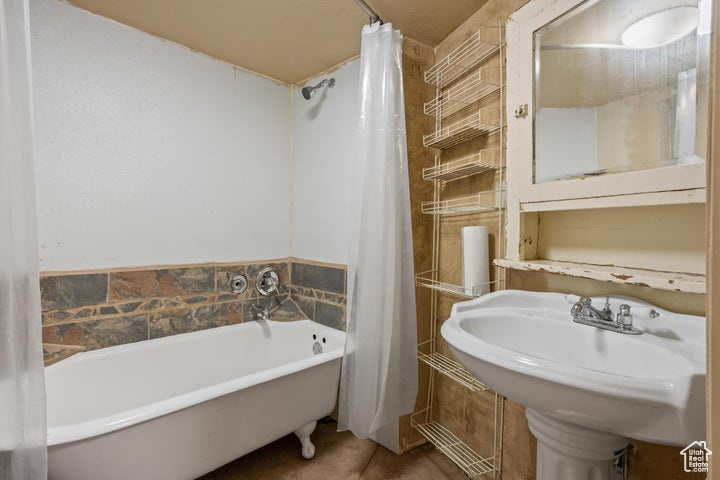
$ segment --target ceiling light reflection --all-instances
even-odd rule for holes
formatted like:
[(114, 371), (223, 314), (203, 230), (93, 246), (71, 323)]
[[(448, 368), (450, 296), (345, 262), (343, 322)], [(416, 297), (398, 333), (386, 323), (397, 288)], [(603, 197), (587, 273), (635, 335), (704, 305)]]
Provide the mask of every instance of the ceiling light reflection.
[(654, 13), (639, 20), (626, 28), (621, 37), (622, 44), (631, 48), (642, 49), (653, 48), (671, 43), (687, 35), (697, 28), (698, 22), (698, 8), (693, 6), (684, 6), (671, 8)]

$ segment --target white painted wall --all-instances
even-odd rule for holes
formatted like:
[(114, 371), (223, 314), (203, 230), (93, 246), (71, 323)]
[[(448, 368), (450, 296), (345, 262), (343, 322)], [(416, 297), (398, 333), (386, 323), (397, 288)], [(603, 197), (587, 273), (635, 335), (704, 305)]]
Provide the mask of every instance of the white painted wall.
[[(55, 0), (31, 1), (32, 47), (34, 79), (36, 166), (41, 267), (42, 271), (277, 258), (289, 256), (289, 88), (215, 60)], [(334, 102), (349, 82), (343, 79), (318, 116), (325, 122), (336, 123)], [(302, 178), (318, 174), (324, 181), (331, 172), (307, 172)], [(344, 170), (332, 179), (341, 183)], [(334, 139), (335, 132), (328, 130), (326, 139)], [(322, 190), (324, 184), (309, 185)]]
[(359, 70), (359, 59), (347, 63), (333, 73), (312, 79), (308, 84), (313, 85), (325, 78), (334, 77), (336, 81), (335, 88), (319, 91), (311, 100), (304, 100), (299, 87), (293, 91), (293, 136), (292, 191), (293, 218), (292, 233), (292, 253), (294, 257), (341, 264), (347, 264), (349, 195), (357, 116)]

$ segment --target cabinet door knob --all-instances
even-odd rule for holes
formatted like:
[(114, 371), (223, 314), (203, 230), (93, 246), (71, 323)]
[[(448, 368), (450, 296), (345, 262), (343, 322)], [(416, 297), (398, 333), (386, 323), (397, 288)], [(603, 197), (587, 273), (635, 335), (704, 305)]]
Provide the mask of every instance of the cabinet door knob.
[(527, 116), (528, 114), (528, 104), (526, 103), (527, 104), (522, 104), (516, 107), (514, 111), (514, 117), (517, 118), (523, 118)]

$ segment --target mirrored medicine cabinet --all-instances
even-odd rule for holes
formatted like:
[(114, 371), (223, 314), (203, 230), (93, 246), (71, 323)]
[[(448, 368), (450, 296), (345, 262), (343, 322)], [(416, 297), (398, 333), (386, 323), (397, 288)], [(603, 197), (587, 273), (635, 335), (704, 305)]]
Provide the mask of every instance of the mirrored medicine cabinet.
[[(518, 172), (520, 203), (628, 195), (641, 195), (637, 202), (650, 201), (643, 194), (671, 191), (670, 201), (692, 202), (704, 197), (707, 134), (710, 27), (710, 0), (561, 0), (553, 1), (535, 0), (519, 11), (508, 25), (508, 164)], [(663, 203), (656, 195), (652, 202)]]
[(695, 294), (705, 293), (704, 207), (709, 106), (708, 99), (710, 44), (711, 0), (531, 0), (511, 16), (507, 24), (507, 77), (506, 100), (507, 136), (507, 231), (506, 258), (494, 261), (496, 265), (510, 269), (562, 275)]

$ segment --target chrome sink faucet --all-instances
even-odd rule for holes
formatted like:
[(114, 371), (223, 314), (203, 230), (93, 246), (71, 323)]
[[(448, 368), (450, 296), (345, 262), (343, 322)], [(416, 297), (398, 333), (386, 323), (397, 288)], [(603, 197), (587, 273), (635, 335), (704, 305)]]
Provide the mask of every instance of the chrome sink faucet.
[(606, 297), (603, 310), (599, 310), (592, 305), (592, 300), (587, 297), (582, 297), (571, 307), (571, 313), (574, 319), (577, 316), (581, 316), (598, 319), (604, 321), (613, 321), (612, 312), (610, 308), (609, 297)]
[[(587, 297), (581, 297), (571, 306), (571, 315), (574, 322), (603, 329), (625, 334), (638, 335), (643, 333), (641, 330), (633, 326), (633, 316), (630, 312), (631, 308), (628, 304), (620, 304), (618, 313), (614, 316), (610, 307), (609, 297), (606, 297), (604, 306), (601, 311), (592, 305), (592, 300)], [(649, 309), (648, 317), (655, 318), (659, 315), (654, 309)]]

